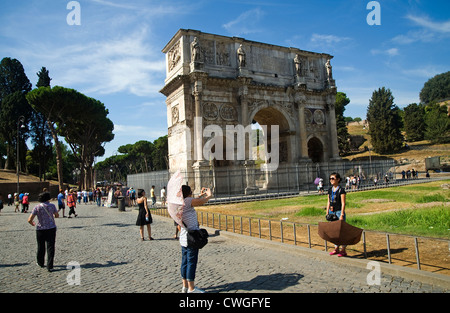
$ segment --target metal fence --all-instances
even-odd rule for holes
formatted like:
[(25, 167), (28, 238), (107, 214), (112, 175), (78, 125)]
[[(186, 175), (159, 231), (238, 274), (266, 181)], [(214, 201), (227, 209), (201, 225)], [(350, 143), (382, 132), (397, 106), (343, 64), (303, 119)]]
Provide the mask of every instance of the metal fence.
[[(448, 254), (450, 247), (450, 240), (398, 234), (364, 230), (361, 242), (356, 245), (347, 248), (347, 253), (352, 257), (370, 259), (402, 266), (414, 266), (418, 269), (441, 273), (450, 275), (450, 265), (448, 259)], [(197, 218), (200, 225), (216, 229), (283, 243), (327, 251), (333, 245), (320, 238), (317, 231), (318, 225), (302, 223), (229, 215), (197, 210)], [(170, 218), (166, 208), (153, 208), (151, 213)]]
[[(301, 192), (307, 192), (316, 191), (317, 186), (314, 182), (316, 178), (323, 178), (326, 189), (328, 182), (328, 177), (333, 172), (339, 172), (342, 178), (341, 183), (344, 187), (346, 178), (354, 175), (359, 178), (357, 188), (368, 188), (385, 183), (383, 178), (387, 175), (390, 184), (396, 183), (395, 166), (395, 160), (377, 160), (375, 161), (367, 161), (353, 162), (347, 161), (323, 163), (307, 163), (303, 165), (280, 165), (276, 171), (267, 171), (254, 168), (251, 172), (243, 166), (219, 167), (211, 167), (203, 174), (209, 177), (209, 185), (204, 187), (209, 187), (213, 190), (214, 198), (210, 203), (263, 200), (262, 199), (286, 197), (297, 195)], [(144, 189), (148, 193), (152, 186), (155, 186), (156, 195), (159, 196), (159, 191), (168, 183), (171, 173), (167, 170), (147, 173), (127, 175), (127, 185), (136, 189)], [(191, 170), (183, 173), (187, 185), (193, 186), (195, 179), (195, 175)], [(247, 187), (251, 187), (252, 193), (246, 192)], [(248, 185), (250, 180), (252, 186)]]

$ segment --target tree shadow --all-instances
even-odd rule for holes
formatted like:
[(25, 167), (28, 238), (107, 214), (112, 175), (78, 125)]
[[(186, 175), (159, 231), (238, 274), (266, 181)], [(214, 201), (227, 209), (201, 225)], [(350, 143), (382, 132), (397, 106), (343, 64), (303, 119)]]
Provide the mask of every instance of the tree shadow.
[(264, 290), (271, 291), (282, 291), (288, 287), (296, 285), (300, 279), (304, 277), (303, 275), (296, 273), (276, 273), (278, 274), (263, 275), (259, 275), (255, 277), (248, 281), (233, 282), (211, 287), (205, 288), (205, 291), (217, 293), (221, 292), (240, 291)]

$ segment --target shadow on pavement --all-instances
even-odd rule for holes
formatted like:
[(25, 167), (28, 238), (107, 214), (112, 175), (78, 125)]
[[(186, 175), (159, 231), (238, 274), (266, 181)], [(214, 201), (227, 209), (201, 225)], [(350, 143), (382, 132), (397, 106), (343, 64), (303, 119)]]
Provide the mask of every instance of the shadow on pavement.
[(245, 281), (235, 282), (229, 283), (203, 289), (206, 291), (216, 293), (221, 292), (238, 291), (242, 290), (247, 291), (258, 290), (281, 291), (289, 287), (297, 284), (299, 280), (305, 276), (297, 273), (276, 273), (278, 274), (262, 275), (257, 276), (249, 281)]

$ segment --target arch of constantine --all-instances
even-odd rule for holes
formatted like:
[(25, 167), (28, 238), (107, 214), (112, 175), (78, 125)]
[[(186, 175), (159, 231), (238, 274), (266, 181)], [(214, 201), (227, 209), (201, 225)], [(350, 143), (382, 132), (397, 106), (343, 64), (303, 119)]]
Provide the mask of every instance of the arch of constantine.
[[(289, 175), (290, 168), (312, 168), (314, 163), (340, 160), (339, 156), (334, 109), (336, 90), (330, 63), (332, 56), (325, 53), (318, 53), (246, 40), (242, 38), (221, 36), (193, 30), (180, 29), (162, 50), (166, 57), (166, 74), (165, 85), (161, 91), (166, 97), (170, 172), (181, 170), (197, 192), (203, 186), (215, 188), (216, 192), (223, 190), (250, 193), (255, 193), (262, 188), (270, 188), (276, 174), (277, 186), (293, 184), (292, 180), (310, 180), (312, 175)], [(252, 136), (255, 123), (261, 125), (265, 152), (262, 165), (256, 163), (252, 147)], [(282, 169), (287, 169), (280, 175)]]

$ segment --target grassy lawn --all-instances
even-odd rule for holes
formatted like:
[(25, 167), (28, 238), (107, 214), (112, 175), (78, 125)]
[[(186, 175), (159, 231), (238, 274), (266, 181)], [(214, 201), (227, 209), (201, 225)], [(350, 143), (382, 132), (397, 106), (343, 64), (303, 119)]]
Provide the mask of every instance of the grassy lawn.
[[(348, 193), (346, 209), (347, 221), (351, 224), (364, 229), (423, 236), (446, 238), (450, 238), (450, 190), (441, 188), (441, 184), (449, 184), (450, 180), (381, 189), (376, 190)], [(312, 195), (300, 197), (223, 205), (202, 207), (196, 208), (199, 210), (231, 215), (276, 220), (286, 219), (291, 222), (316, 224), (321, 221), (325, 221), (325, 210), (327, 199), (327, 195)]]

